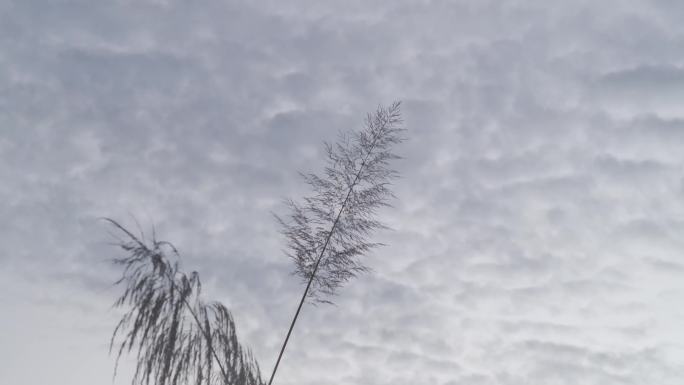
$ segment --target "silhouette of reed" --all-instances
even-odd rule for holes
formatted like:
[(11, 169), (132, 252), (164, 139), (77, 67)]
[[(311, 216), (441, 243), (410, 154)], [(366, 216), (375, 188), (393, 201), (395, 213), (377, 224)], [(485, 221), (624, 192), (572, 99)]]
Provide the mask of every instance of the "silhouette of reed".
[[(209, 385), (263, 385), (259, 367), (249, 350), (239, 343), (230, 311), (218, 302), (206, 303), (200, 298), (201, 284), (197, 271), (186, 275), (180, 268), (178, 251), (171, 243), (157, 240), (153, 230), (152, 239), (147, 242), (143, 233), (138, 237), (113, 219), (103, 218), (124, 236), (115, 244), (125, 252), (124, 257), (114, 259), (114, 263), (123, 267), (122, 277), (115, 283), (124, 287), (124, 291), (113, 306), (126, 309), (111, 338), (110, 351), (117, 345), (116, 368), (123, 353), (137, 351), (133, 385), (175, 385), (182, 384)], [(301, 174), (314, 193), (299, 202), (288, 200), (289, 215), (284, 218), (275, 216), (287, 241), (287, 254), (295, 264), (294, 272), (306, 285), (269, 380), (271, 384), (303, 305), (307, 299), (314, 303), (331, 303), (337, 289), (356, 276), (369, 270), (360, 260), (367, 252), (381, 245), (368, 240), (377, 230), (387, 228), (375, 218), (378, 209), (387, 206), (394, 196), (390, 189), (391, 181), (399, 175), (390, 166), (390, 162), (398, 158), (391, 148), (404, 140), (399, 101), (387, 107), (380, 107), (366, 118), (364, 127), (359, 131), (340, 135), (336, 144), (325, 143), (327, 164), (322, 174)]]
[[(116, 244), (126, 252), (126, 256), (114, 259), (114, 263), (123, 267), (122, 277), (115, 283), (124, 286), (124, 291), (113, 306), (127, 309), (114, 331), (110, 343), (110, 353), (118, 341), (117, 367), (122, 354), (135, 348), (137, 352), (137, 363), (132, 383), (137, 384), (175, 385), (180, 384), (212, 385), (263, 385), (258, 365), (249, 351), (239, 343), (232, 316), (228, 309), (218, 302), (206, 303), (200, 299), (201, 283), (197, 271), (188, 275), (180, 270), (178, 252), (171, 243), (157, 240), (154, 234), (148, 245), (144, 241), (144, 234), (139, 238), (112, 219), (104, 218), (125, 236)], [(172, 264), (169, 254), (177, 259)]]
[(322, 175), (312, 174), (302, 174), (305, 181), (313, 191), (313, 195), (305, 197), (300, 204), (289, 199), (290, 216), (285, 219), (276, 217), (288, 242), (288, 256), (295, 262), (295, 274), (301, 277), (306, 286), (284, 341), (269, 381), (271, 385), (285, 349), (304, 302), (308, 298), (315, 302), (330, 303), (338, 288), (359, 274), (369, 270), (359, 259), (370, 250), (381, 245), (368, 240), (376, 230), (387, 228), (375, 218), (378, 209), (387, 206), (394, 195), (390, 189), (391, 181), (399, 176), (390, 166), (390, 161), (400, 158), (392, 152), (392, 147), (404, 140), (399, 101), (386, 108), (380, 106), (374, 114), (368, 114), (363, 130), (347, 134), (341, 134), (335, 144), (326, 143), (327, 164)]

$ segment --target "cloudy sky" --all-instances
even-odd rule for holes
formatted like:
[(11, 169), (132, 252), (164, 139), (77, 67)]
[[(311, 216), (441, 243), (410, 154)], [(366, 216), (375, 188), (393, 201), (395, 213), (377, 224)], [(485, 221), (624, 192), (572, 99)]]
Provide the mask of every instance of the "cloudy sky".
[(0, 0), (0, 383), (15, 385), (129, 384), (127, 366), (112, 383), (113, 361), (106, 349), (119, 313), (110, 307), (119, 292), (112, 284), (118, 273), (107, 260), (119, 254), (99, 217), (108, 216), (134, 227), (133, 218), (179, 248), (187, 269), (201, 272), (206, 298), (220, 300), (233, 311), (242, 341), (252, 348), (264, 372), (270, 372), (302, 287), (294, 276), (272, 213), (284, 213), (282, 199), (307, 193), (297, 171), (317, 171), (323, 164), (322, 141), (334, 139), (337, 131), (359, 128), (367, 111), (400, 99), (409, 139), (396, 150), (406, 158), (395, 164), (403, 176), (394, 187), (399, 200), (380, 217), (394, 229), (375, 238), (389, 245), (366, 257), (374, 272), (346, 285), (334, 306), (305, 307), (275, 381), (280, 385), (363, 385), (680, 384), (684, 374), (684, 26), (684, 6), (675, 0), (627, 1), (346, 1), (116, 0)]

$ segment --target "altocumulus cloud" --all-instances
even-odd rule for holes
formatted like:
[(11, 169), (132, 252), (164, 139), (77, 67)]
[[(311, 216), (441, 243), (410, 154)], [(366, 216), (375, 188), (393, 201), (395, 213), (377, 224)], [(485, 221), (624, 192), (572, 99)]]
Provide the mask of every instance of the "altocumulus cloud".
[[(97, 216), (127, 219), (132, 212), (146, 230), (155, 223), (158, 235), (178, 245), (188, 269), (197, 269), (206, 281), (205, 295), (222, 300), (235, 314), (239, 333), (265, 369), (270, 369), (300, 291), (269, 211), (282, 212), (281, 196), (301, 196), (304, 187), (296, 174), (322, 164), (321, 142), (340, 130), (359, 126), (364, 113), (380, 104), (401, 98), (410, 140), (402, 145), (397, 207), (382, 214), (394, 231), (381, 236), (388, 246), (375, 252), (367, 262), (375, 271), (345, 287), (335, 306), (306, 307), (278, 377), (280, 384), (507, 384), (678, 384), (684, 376), (684, 313), (680, 304), (684, 289), (684, 110), (681, 106), (684, 78), (684, 8), (678, 1), (389, 1), (128, 1), (0, 1), (0, 255), (0, 383), (23, 385), (54, 383), (81, 385), (109, 382), (113, 366), (105, 348), (117, 315), (110, 309), (116, 272), (106, 262), (115, 253)], [(127, 383), (125, 368), (114, 383)]]

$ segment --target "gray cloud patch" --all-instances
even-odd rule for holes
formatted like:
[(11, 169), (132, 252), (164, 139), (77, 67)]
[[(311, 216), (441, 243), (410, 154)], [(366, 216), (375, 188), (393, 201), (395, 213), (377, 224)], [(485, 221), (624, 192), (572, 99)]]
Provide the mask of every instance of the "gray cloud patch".
[[(388, 244), (363, 261), (375, 271), (341, 290), (336, 307), (305, 307), (278, 377), (285, 384), (678, 384), (684, 375), (684, 313), (679, 311), (682, 295), (684, 121), (680, 92), (683, 75), (682, 7), (671, 1), (578, 3), (558, 2), (361, 2), (277, 1), (255, 5), (237, 1), (210, 1), (200, 4), (171, 1), (62, 2), (8, 1), (0, 3), (0, 222), (0, 303), (6, 311), (0, 319), (0, 383), (29, 385), (55, 382), (75, 385), (108, 382), (114, 367), (105, 349), (117, 315), (110, 309), (116, 272), (106, 261), (116, 253), (97, 217), (110, 216), (136, 227), (129, 214), (180, 248), (185, 268), (201, 272), (207, 296), (219, 299), (235, 312), (238, 331), (266, 371), (271, 367), (301, 288), (291, 271), (269, 211), (282, 212), (281, 197), (302, 195), (303, 186), (296, 171), (316, 171), (322, 164), (321, 141), (334, 139), (338, 130), (359, 127), (367, 110), (400, 98), (411, 139), (402, 145), (396, 208), (381, 213), (393, 229), (378, 239)], [(115, 383), (128, 383), (125, 367)]]

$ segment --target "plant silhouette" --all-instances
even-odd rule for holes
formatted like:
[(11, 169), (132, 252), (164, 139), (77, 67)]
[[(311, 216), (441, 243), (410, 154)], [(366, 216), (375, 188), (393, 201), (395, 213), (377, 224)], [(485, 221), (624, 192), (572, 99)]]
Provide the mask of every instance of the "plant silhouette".
[(291, 212), (288, 219), (277, 218), (288, 241), (288, 256), (295, 262), (295, 273), (307, 284), (287, 333), (269, 381), (271, 385), (283, 354), (306, 298), (318, 302), (330, 303), (330, 298), (340, 286), (357, 275), (369, 269), (359, 260), (368, 251), (381, 245), (368, 241), (369, 235), (385, 226), (375, 218), (376, 211), (383, 206), (389, 206), (389, 200), (394, 197), (389, 187), (392, 179), (398, 176), (397, 172), (389, 166), (391, 161), (399, 157), (392, 152), (392, 146), (404, 141), (399, 101), (386, 108), (379, 107), (374, 114), (367, 115), (364, 129), (350, 134), (341, 134), (335, 144), (326, 143), (327, 165), (322, 176), (315, 174), (301, 174), (315, 194), (303, 198), (303, 203), (287, 202)]
[[(185, 384), (208, 385), (263, 385), (258, 364), (248, 349), (239, 342), (231, 312), (219, 302), (205, 303), (200, 297), (202, 284), (196, 271), (186, 275), (180, 268), (178, 251), (171, 243), (157, 240), (155, 233), (147, 243), (144, 234), (135, 235), (113, 219), (103, 218), (123, 235), (115, 244), (126, 253), (124, 257), (114, 259), (114, 263), (123, 267), (122, 277), (115, 283), (125, 288), (114, 306), (127, 309), (114, 330), (110, 343), (110, 352), (117, 345), (117, 367), (122, 354), (136, 350), (136, 368), (131, 382), (135, 385), (170, 385)], [(284, 218), (275, 216), (287, 241), (287, 254), (295, 264), (294, 272), (306, 285), (283, 343), (268, 383), (272, 384), (280, 362), (303, 305), (307, 299), (315, 303), (330, 303), (338, 288), (359, 274), (368, 271), (360, 257), (381, 244), (369, 241), (369, 237), (377, 230), (385, 228), (375, 217), (378, 209), (387, 205), (394, 196), (390, 189), (391, 181), (399, 175), (390, 166), (391, 161), (398, 158), (392, 151), (393, 146), (403, 141), (403, 132), (399, 101), (368, 115), (362, 130), (340, 135), (336, 144), (325, 143), (327, 162), (323, 174), (301, 174), (314, 193), (299, 202), (288, 200), (289, 215)]]
[(248, 350), (242, 347), (237, 338), (234, 321), (229, 310), (219, 302), (205, 303), (200, 299), (201, 283), (197, 271), (188, 275), (180, 270), (178, 260), (172, 263), (169, 256), (180, 258), (176, 249), (170, 242), (157, 241), (155, 235), (147, 245), (144, 241), (144, 235), (137, 237), (112, 219), (104, 218), (125, 236), (116, 244), (127, 253), (125, 257), (114, 259), (114, 263), (123, 267), (122, 277), (115, 283), (124, 285), (124, 291), (115, 303), (115, 307), (127, 307), (126, 311), (113, 332), (110, 344), (110, 353), (115, 344), (116, 337), (121, 337), (117, 355), (117, 366), (122, 353), (137, 349), (137, 364), (132, 383), (139, 384), (175, 385), (180, 384), (212, 385), (263, 385), (258, 365)]

